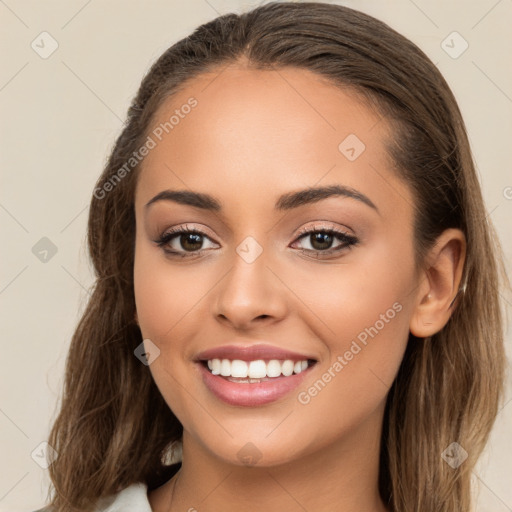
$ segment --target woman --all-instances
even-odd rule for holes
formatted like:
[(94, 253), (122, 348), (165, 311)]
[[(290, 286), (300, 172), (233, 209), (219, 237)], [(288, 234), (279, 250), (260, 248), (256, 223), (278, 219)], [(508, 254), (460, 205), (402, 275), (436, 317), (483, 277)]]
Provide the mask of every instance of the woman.
[(151, 68), (130, 108), (126, 125), (94, 190), (90, 208), (88, 241), (97, 279), (93, 295), (71, 342), (61, 411), (48, 440), (59, 456), (49, 468), (53, 485), (52, 510), (135, 510), (139, 511), (216, 510), (470, 511), (470, 474), (486, 442), (502, 397), (504, 365), (503, 332), (499, 301), (500, 249), (484, 207), (464, 126), (456, 101), (438, 70), (415, 45), (378, 20), (349, 8), (318, 3), (270, 3), (244, 14), (220, 16), (169, 48)]

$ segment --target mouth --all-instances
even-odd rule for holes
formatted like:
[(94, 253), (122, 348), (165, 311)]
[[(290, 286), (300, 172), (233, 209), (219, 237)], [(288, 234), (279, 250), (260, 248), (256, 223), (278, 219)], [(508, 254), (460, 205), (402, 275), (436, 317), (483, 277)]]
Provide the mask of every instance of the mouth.
[(307, 358), (287, 359), (252, 359), (252, 360), (212, 358), (208, 359), (196, 360), (196, 365), (206, 389), (216, 398), (226, 404), (241, 407), (253, 407), (266, 405), (285, 398), (305, 380), (314, 369), (318, 362), (316, 359)]

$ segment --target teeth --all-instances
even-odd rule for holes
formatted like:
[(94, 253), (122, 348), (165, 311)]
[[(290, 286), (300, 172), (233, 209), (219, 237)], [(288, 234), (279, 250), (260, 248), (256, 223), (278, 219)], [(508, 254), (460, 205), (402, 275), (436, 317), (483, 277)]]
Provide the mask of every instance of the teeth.
[(309, 367), (307, 359), (302, 361), (282, 360), (270, 360), (266, 362), (263, 360), (255, 360), (248, 362), (242, 360), (214, 359), (207, 361), (207, 365), (213, 375), (220, 375), (226, 377), (257, 379), (268, 377), (278, 377), (281, 375), (288, 376), (300, 373)]
[(290, 360), (285, 360), (282, 365), (282, 371), (283, 375), (288, 376), (292, 375), (292, 374), (294, 370), (294, 362)]
[(221, 362), (220, 367), (220, 375), (223, 376), (231, 376), (231, 364), (229, 360), (225, 359), (224, 358)]
[[(263, 378), (267, 376), (266, 369), (266, 365), (265, 361), (261, 360), (257, 360), (255, 361), (251, 361), (248, 366), (247, 375), (235, 375), (233, 372), (232, 376), (244, 377), (247, 376), (250, 378)], [(247, 366), (247, 362), (241, 361), (237, 364), (242, 368), (239, 373), (245, 373), (245, 368), (242, 367)], [(232, 364), (232, 371), (234, 368)]]
[(281, 375), (282, 365), (280, 361), (276, 360), (270, 360), (268, 364), (267, 365), (267, 377), (278, 377)]

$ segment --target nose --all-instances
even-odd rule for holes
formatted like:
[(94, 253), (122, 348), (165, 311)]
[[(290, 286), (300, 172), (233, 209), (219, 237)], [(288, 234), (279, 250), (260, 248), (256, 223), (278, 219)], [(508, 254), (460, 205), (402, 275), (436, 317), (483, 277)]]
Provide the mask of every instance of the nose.
[(269, 270), (264, 253), (251, 263), (248, 263), (235, 254), (232, 267), (216, 288), (216, 296), (214, 302), (213, 312), (217, 320), (222, 323), (228, 324), (239, 330), (247, 330), (258, 326), (271, 324), (281, 321), (287, 313), (286, 289), (277, 277), (275, 271)]

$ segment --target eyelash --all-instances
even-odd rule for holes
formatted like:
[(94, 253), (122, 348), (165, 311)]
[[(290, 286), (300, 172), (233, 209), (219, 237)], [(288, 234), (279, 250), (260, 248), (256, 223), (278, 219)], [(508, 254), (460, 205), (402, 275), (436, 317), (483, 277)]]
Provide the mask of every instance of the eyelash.
[[(331, 228), (314, 226), (313, 228), (304, 228), (300, 231), (296, 240), (299, 240), (309, 235), (320, 233), (331, 235), (343, 242), (337, 247), (322, 251), (318, 250), (302, 249), (298, 249), (302, 252), (308, 254), (314, 253), (318, 257), (329, 256), (345, 249), (350, 249), (360, 242), (356, 237), (347, 233)], [(171, 228), (162, 234), (158, 239), (153, 241), (166, 252), (165, 253), (172, 257), (186, 258), (200, 255), (200, 254), (209, 249), (205, 249), (194, 251), (181, 251), (171, 250), (165, 247), (175, 238), (179, 235), (184, 234), (195, 234), (210, 238), (205, 232), (194, 228), (189, 229), (186, 225)]]

